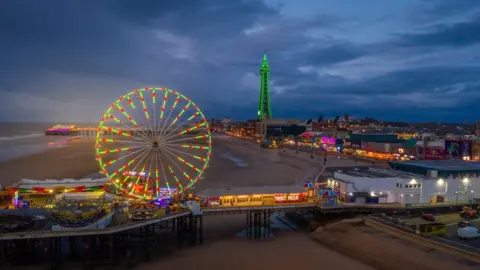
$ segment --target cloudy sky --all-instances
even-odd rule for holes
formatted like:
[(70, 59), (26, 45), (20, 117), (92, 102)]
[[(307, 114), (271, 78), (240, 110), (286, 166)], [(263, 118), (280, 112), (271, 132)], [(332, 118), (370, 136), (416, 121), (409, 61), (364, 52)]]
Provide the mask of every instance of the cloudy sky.
[(321, 114), (332, 116), (347, 113), (358, 116), (369, 116), (386, 120), (472, 122), (480, 118), (480, 0), (191, 0), (173, 1), (165, 0), (64, 0), (24, 1), (6, 0), (0, 3), (0, 121), (97, 121), (111, 102), (135, 88), (157, 86), (177, 89), (195, 101), (208, 117), (255, 118), (259, 93), (258, 72), (263, 52), (267, 50), (272, 71), (271, 78), (272, 105), (274, 117), (316, 118)]

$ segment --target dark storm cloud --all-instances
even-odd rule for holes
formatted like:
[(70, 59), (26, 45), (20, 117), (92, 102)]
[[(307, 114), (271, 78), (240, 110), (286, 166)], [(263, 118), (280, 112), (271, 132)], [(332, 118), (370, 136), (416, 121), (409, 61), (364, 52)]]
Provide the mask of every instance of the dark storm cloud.
[(421, 33), (411, 33), (398, 35), (401, 40), (399, 44), (409, 46), (466, 46), (480, 42), (480, 17), (477, 17), (470, 21), (447, 24), (438, 24), (431, 27), (429, 32)]
[(115, 3), (114, 11), (121, 18), (134, 23), (145, 24), (151, 27), (170, 28), (174, 29), (177, 33), (195, 36), (208, 37), (217, 37), (223, 35), (234, 35), (241, 31), (246, 27), (250, 25), (262, 16), (276, 15), (276, 11), (266, 6), (260, 1), (234, 1), (212, 0), (188, 1), (158, 1), (154, 0), (138, 1), (121, 0)]
[(480, 10), (480, 2), (476, 0), (462, 0), (458, 1), (446, 0), (438, 0), (434, 1), (428, 0), (422, 0), (418, 5), (414, 5), (409, 11), (411, 11), (409, 18), (418, 21), (429, 22), (427, 21), (435, 20), (458, 15), (462, 15), (466, 14)]
[[(210, 116), (246, 118), (254, 116), (258, 97), (258, 70), (263, 52), (267, 49), (272, 72), (272, 100), (276, 116), (303, 116), (323, 110), (365, 113), (374, 116), (376, 106), (382, 107), (381, 113), (389, 107), (403, 106), (420, 111), (421, 106), (440, 111), (468, 105), (467, 101), (478, 98), (478, 65), (466, 68), (458, 59), (474, 59), (479, 35), (478, 19), (469, 17), (442, 21), (442, 17), (460, 16), (461, 12), (475, 9), (474, 3), (467, 0), (448, 11), (448, 0), (430, 4), (423, 3), (417, 11), (422, 14), (422, 24), (409, 28), (401, 27), (402, 22), (388, 21), (381, 25), (370, 25), (366, 22), (371, 16), (379, 16), (382, 6), (372, 7), (372, 15), (366, 9), (360, 15), (344, 14), (340, 10), (357, 10), (337, 3), (314, 12), (300, 5), (293, 16), (289, 16), (287, 11), (258, 0), (226, 0), (144, 1), (111, 0), (99, 1), (51, 0), (46, 1), (5, 1), (0, 4), (0, 31), (2, 38), (0, 45), (0, 121), (10, 110), (22, 110), (15, 117), (26, 120), (34, 115), (39, 119), (91, 120), (97, 118), (113, 99), (136, 87), (149, 86), (164, 86), (178, 89), (193, 99)], [(450, 56), (442, 60), (443, 53)], [(58, 110), (67, 111), (60, 116)], [(460, 99), (461, 94), (469, 99)]]
[(355, 59), (368, 54), (364, 47), (358, 46), (354, 44), (350, 43), (339, 43), (328, 47), (319, 49), (315, 49), (308, 51), (303, 54), (304, 61), (304, 65), (328, 65)]

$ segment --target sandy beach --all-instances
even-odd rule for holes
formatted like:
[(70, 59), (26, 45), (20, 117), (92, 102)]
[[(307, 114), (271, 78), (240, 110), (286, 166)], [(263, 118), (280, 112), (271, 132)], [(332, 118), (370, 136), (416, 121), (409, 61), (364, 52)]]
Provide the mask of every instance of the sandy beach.
[[(315, 175), (322, 169), (322, 162), (318, 160), (311, 160), (308, 153), (301, 152), (297, 156), (294, 151), (270, 150), (263, 149), (251, 141), (234, 138), (223, 135), (214, 135), (213, 140), (213, 148), (210, 164), (203, 177), (195, 186), (195, 190), (200, 190), (206, 188), (220, 188), (240, 186), (290, 185), (302, 182)], [(0, 182), (2, 186), (7, 186), (23, 178), (34, 179), (49, 179), (80, 178), (98, 171), (98, 166), (95, 159), (94, 140), (89, 140), (68, 143), (60, 148), (54, 148), (38, 153), (6, 161), (0, 163), (0, 171), (2, 175)], [(356, 164), (347, 160), (337, 160), (329, 158), (329, 166), (343, 166), (366, 165), (360, 162)]]
[(22, 178), (39, 180), (48, 179), (80, 178), (98, 171), (98, 166), (95, 159), (94, 143), (91, 139), (90, 141), (83, 141), (73, 142), (59, 148), (54, 148), (38, 153), (2, 162), (0, 162), (0, 172), (2, 176), (0, 179), (1, 186), (7, 186), (22, 179)]
[(355, 270), (371, 270), (375, 269), (351, 259), (341, 254), (331, 250), (316, 243), (306, 235), (300, 233), (290, 232), (285, 232), (276, 237), (266, 241), (254, 242), (242, 239), (226, 239), (206, 244), (200, 248), (196, 248), (188, 249), (173, 253), (169, 259), (141, 264), (137, 269), (141, 270), (160, 269), (188, 269), (192, 267), (199, 269), (224, 270), (222, 269), (235, 270), (241, 270), (246, 269), (253, 270), (276, 269), (281, 270), (298, 269), (307, 270), (330, 269)]
[(339, 251), (348, 256), (369, 265), (375, 265), (377, 269), (393, 270), (414, 269), (437, 270), (462, 269), (479, 269), (476, 263), (427, 246), (415, 243), (399, 235), (383, 232), (362, 224), (357, 224), (337, 223), (312, 233), (312, 237), (325, 246), (335, 250)]

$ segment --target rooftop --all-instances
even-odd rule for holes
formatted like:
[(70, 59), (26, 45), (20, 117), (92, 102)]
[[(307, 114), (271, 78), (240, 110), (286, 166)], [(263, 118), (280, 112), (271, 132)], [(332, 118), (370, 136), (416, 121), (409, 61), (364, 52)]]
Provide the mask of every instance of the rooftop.
[(305, 189), (299, 186), (294, 185), (292, 186), (270, 186), (248, 187), (241, 187), (204, 189), (197, 194), (200, 197), (208, 197), (229, 196), (243, 195), (266, 194), (292, 193), (301, 193), (305, 192)]
[(419, 167), (421, 168), (441, 171), (480, 171), (480, 162), (474, 162), (459, 160), (423, 160), (419, 161), (394, 161), (389, 163), (394, 166), (408, 166)]
[(391, 177), (400, 178), (406, 178), (408, 179), (417, 178), (420, 176), (417, 174), (411, 173), (395, 170), (382, 168), (378, 168), (367, 166), (359, 166), (355, 167), (331, 167), (327, 169), (329, 176), (333, 177), (335, 172), (345, 174), (353, 177), (374, 178), (393, 178)]

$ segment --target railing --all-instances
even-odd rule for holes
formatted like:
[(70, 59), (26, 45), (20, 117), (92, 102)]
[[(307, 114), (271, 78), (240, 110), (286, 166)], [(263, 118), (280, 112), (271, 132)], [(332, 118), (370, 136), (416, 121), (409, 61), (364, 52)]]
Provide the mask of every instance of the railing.
[(0, 240), (24, 239), (37, 238), (60, 237), (67, 236), (98, 235), (107, 234), (111, 234), (134, 229), (149, 225), (155, 224), (159, 222), (174, 219), (179, 217), (191, 215), (191, 211), (185, 211), (183, 212), (171, 214), (156, 218), (149, 219), (144, 221), (134, 222), (121, 225), (113, 226), (101, 229), (95, 229), (81, 230), (83, 229), (68, 231), (37, 231), (17, 232), (4, 234), (0, 234)]
[(452, 201), (447, 202), (433, 203), (435, 204), (429, 203), (421, 203), (409, 204), (405, 204), (406, 207), (413, 207), (432, 206), (432, 207), (439, 206), (455, 206), (471, 204), (477, 204), (472, 200), (457, 200), (459, 201), (451, 202)]
[(472, 246), (467, 245), (457, 242), (443, 238), (432, 235), (424, 234), (420, 232), (403, 226), (381, 218), (373, 215), (368, 215), (367, 219), (374, 222), (379, 223), (383, 225), (403, 232), (414, 236), (419, 237), (438, 244), (462, 251), (476, 256), (480, 256), (480, 249)]
[(227, 206), (221, 207), (223, 206), (208, 208), (202, 208), (202, 210), (204, 214), (226, 212), (224, 213), (233, 212), (239, 212), (251, 210), (272, 210), (291, 209), (308, 208), (312, 208), (316, 207), (316, 203), (292, 203), (290, 204), (265, 205), (249, 206)]
[(333, 206), (327, 206), (319, 205), (318, 207), (323, 209), (354, 208), (385, 208), (405, 209), (426, 208), (430, 208), (450, 206), (474, 205), (478, 204), (472, 201), (459, 201), (457, 202), (453, 202), (437, 203), (433, 204), (429, 203), (413, 204), (387, 203), (373, 204), (347, 203), (343, 203), (343, 202)]

